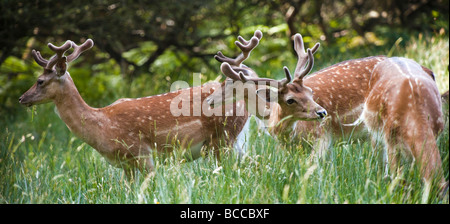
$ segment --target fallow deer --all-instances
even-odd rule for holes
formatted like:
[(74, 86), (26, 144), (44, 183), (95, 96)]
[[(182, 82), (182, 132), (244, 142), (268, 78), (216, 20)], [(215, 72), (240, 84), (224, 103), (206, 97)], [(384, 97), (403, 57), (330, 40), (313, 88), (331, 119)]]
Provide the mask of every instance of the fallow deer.
[[(303, 40), (300, 34), (296, 34), (294, 38), (295, 47), (298, 57), (297, 65), (294, 74), (294, 79), (286, 66), (283, 68), (286, 78), (281, 80), (277, 80), (266, 78), (259, 78), (257, 75), (249, 76), (255, 72), (246, 66), (241, 66), (242, 61), (239, 56), (235, 59), (227, 57), (220, 52), (214, 57), (220, 62), (222, 62), (221, 69), (222, 73), (236, 82), (250, 83), (250, 85), (245, 86), (247, 91), (238, 88), (233, 99), (245, 99), (247, 110), (260, 118), (267, 119), (272, 133), (277, 136), (284, 134), (289, 135), (291, 131), (291, 127), (299, 120), (311, 121), (323, 119), (327, 115), (327, 111), (313, 100), (313, 91), (308, 85), (304, 85), (304, 78), (311, 70), (314, 63), (314, 59), (313, 55), (321, 45), (318, 43), (311, 49), (309, 49), (305, 52)], [(208, 97), (208, 102), (217, 104), (229, 102), (231, 97), (227, 94), (218, 95), (214, 93)], [(252, 94), (256, 93), (260, 98), (254, 98), (250, 100)], [(262, 112), (260, 111), (268, 108), (269, 111)], [(227, 88), (237, 88), (231, 85)], [(226, 92), (233, 93), (232, 89)], [(275, 104), (267, 105), (275, 101)], [(240, 42), (236, 42), (236, 46)], [(281, 119), (284, 122), (280, 123)]]
[(385, 147), (385, 162), (390, 165), (390, 173), (395, 173), (395, 169), (398, 165), (398, 153), (411, 156), (417, 162), (424, 180), (429, 184), (435, 177), (442, 187), (448, 185), (443, 177), (441, 161), (438, 149), (436, 145), (436, 137), (443, 128), (441, 100), (432, 71), (407, 58), (389, 58), (385, 56), (375, 56), (365, 58), (349, 60), (331, 66), (314, 73), (304, 79), (305, 84), (310, 85), (314, 91), (314, 100), (328, 111), (331, 119), (326, 123), (321, 125), (299, 121), (295, 128), (295, 133), (300, 136), (313, 130), (315, 135), (319, 138), (319, 156), (323, 156), (332, 142), (332, 139), (350, 135), (368, 129), (373, 140), (373, 145), (380, 138)]
[[(418, 163), (423, 177), (428, 184), (434, 178), (440, 181), (441, 186), (448, 185), (443, 177), (441, 162), (435, 139), (443, 127), (443, 122), (441, 108), (441, 101), (432, 71), (408, 59), (402, 58), (389, 58), (384, 55), (345, 61), (328, 67), (305, 77), (301, 76), (300, 84), (311, 88), (287, 88), (283, 91), (278, 91), (279, 95), (277, 103), (270, 112), (269, 123), (273, 126), (272, 133), (276, 135), (286, 135), (290, 133), (290, 137), (298, 140), (312, 133), (318, 139), (314, 147), (319, 157), (323, 157), (327, 148), (331, 145), (332, 139), (364, 129), (360, 124), (364, 123), (375, 139), (375, 132), (380, 133), (386, 146), (387, 156), (386, 161), (391, 167), (391, 173), (397, 165), (397, 156), (400, 151), (412, 156)], [(298, 100), (307, 95), (329, 114), (329, 118), (321, 122), (302, 121), (297, 114), (299, 109), (291, 106), (305, 101)], [(225, 62), (231, 59), (222, 60), (221, 70), (224, 74), (232, 79), (242, 81), (261, 81), (268, 84), (269, 79), (257, 79), (245, 78), (244, 72), (230, 66)], [(299, 59), (304, 55), (301, 35), (297, 34), (294, 38), (294, 47)], [(293, 101), (286, 97), (290, 93), (295, 97)], [(298, 68), (305, 64), (298, 62), (296, 72)], [(291, 117), (287, 122), (283, 118), (289, 115)], [(226, 57), (218, 53), (217, 58)], [(209, 101), (216, 100), (220, 103), (220, 99), (214, 98)], [(280, 120), (284, 122), (279, 125), (275, 125)], [(282, 86), (289, 79), (288, 75)], [(310, 112), (315, 110), (313, 108), (309, 107)], [(248, 93), (243, 98), (249, 98)]]
[[(172, 151), (176, 142), (182, 149), (190, 149), (193, 158), (199, 157), (201, 148), (213, 149), (217, 156), (221, 141), (228, 145), (235, 143), (247, 121), (248, 113), (244, 107), (244, 103), (237, 102), (229, 109), (222, 107), (213, 111), (211, 107), (202, 105), (203, 100), (213, 92), (215, 88), (220, 88), (220, 83), (207, 84), (158, 95), (134, 99), (120, 99), (108, 106), (101, 108), (90, 107), (81, 97), (67, 69), (67, 64), (75, 60), (80, 54), (93, 46), (93, 41), (89, 38), (85, 43), (79, 46), (69, 40), (58, 48), (49, 42), (48, 47), (57, 54), (48, 60), (43, 58), (38, 51), (33, 50), (32, 55), (36, 62), (45, 69), (32, 87), (19, 98), (20, 103), (27, 106), (50, 102), (55, 104), (59, 116), (76, 136), (94, 148), (111, 164), (124, 169), (128, 178), (133, 170), (152, 171), (154, 167), (152, 152)], [(188, 103), (188, 113), (174, 115), (170, 109), (179, 109), (181, 103)], [(74, 46), (74, 51), (67, 57), (63, 54)], [(204, 109), (200, 114), (193, 115), (198, 108)], [(234, 144), (235, 148), (239, 149), (241, 147)], [(174, 103), (175, 99), (179, 100)]]
[(429, 184), (435, 177), (443, 188), (446, 184), (443, 173), (440, 154), (436, 142), (437, 135), (444, 129), (441, 98), (433, 76), (422, 68), (422, 66), (410, 59), (396, 57), (392, 57), (382, 61), (374, 67), (369, 81), (362, 113), (360, 119), (364, 121), (370, 132), (374, 135), (380, 132), (386, 146), (388, 162), (392, 171), (395, 171), (398, 165), (398, 159), (400, 154), (408, 156), (414, 159), (418, 164), (422, 176)]

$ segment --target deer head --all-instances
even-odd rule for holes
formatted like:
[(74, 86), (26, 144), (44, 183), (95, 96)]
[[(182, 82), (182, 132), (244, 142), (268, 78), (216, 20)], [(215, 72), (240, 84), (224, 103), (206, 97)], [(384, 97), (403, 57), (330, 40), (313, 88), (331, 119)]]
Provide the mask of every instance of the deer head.
[[(91, 48), (94, 44), (92, 40), (88, 39), (80, 46), (69, 40), (59, 47), (55, 46), (49, 42), (48, 47), (56, 54), (48, 60), (44, 59), (41, 55), (39, 51), (32, 50), (32, 55), (35, 61), (44, 69), (43, 73), (39, 76), (36, 83), (26, 92), (19, 98), (19, 102), (27, 106), (30, 106), (49, 102), (53, 100), (64, 91), (66, 82), (69, 76), (67, 70), (67, 64), (75, 60), (83, 52)], [(73, 47), (74, 51), (68, 56), (64, 56), (65, 52)]]
[[(256, 90), (257, 95), (267, 102), (275, 102), (279, 104), (282, 111), (280, 116), (285, 117), (291, 115), (294, 119), (301, 120), (314, 120), (324, 118), (327, 114), (326, 110), (317, 104), (313, 99), (313, 93), (311, 89), (303, 84), (303, 79), (312, 69), (314, 62), (313, 55), (321, 45), (318, 43), (311, 49), (304, 50), (304, 43), (300, 34), (296, 34), (294, 37), (294, 48), (298, 56), (298, 60), (293, 79), (290, 72), (286, 65), (284, 68), (286, 78), (281, 80), (277, 80), (266, 78), (256, 78), (246, 75), (244, 71), (248, 69), (244, 67), (239, 67), (240, 71), (229, 63), (232, 60), (223, 60), (221, 67), (221, 71), (228, 77), (235, 81), (250, 82), (263, 87)], [(273, 88), (267, 88), (267, 86), (276, 88), (274, 91)]]

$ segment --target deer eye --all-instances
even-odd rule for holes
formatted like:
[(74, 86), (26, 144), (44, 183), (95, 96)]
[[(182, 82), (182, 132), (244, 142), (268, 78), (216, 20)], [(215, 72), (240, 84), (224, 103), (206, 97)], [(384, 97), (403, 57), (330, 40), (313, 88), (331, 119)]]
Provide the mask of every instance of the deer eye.
[(289, 105), (290, 105), (296, 102), (294, 101), (296, 100), (290, 99), (289, 99), (285, 102)]
[(44, 80), (40, 79), (38, 79), (37, 82), (38, 85), (42, 85), (44, 82)]

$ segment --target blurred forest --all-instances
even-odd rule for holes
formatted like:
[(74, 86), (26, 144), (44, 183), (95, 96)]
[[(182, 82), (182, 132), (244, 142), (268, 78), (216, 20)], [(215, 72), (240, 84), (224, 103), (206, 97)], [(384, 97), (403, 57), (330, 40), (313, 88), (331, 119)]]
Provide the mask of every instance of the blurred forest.
[(218, 50), (231, 57), (240, 53), (234, 43), (238, 34), (249, 39), (256, 28), (264, 32), (264, 36), (259, 47), (247, 62), (262, 76), (274, 76), (280, 72), (283, 65), (295, 63), (290, 37), (300, 31), (308, 47), (319, 41), (323, 46), (316, 55), (316, 69), (326, 67), (336, 57), (348, 59), (369, 56), (373, 51), (385, 54), (396, 44), (401, 47), (407, 40), (418, 35), (441, 35), (448, 39), (449, 0), (388, 0), (374, 1), (352, 0), (284, 0), (275, 1), (253, 0), (248, 1), (226, 0), (167, 0), (163, 1), (99, 0), (58, 1), (46, 0), (0, 0), (0, 114), (14, 116), (20, 107), (17, 98), (31, 86), (42, 69), (33, 60), (30, 53), (32, 49), (39, 50), (46, 59), (53, 54), (47, 47), (48, 42), (58, 45), (69, 39), (81, 44), (87, 38), (94, 39), (95, 47), (84, 54), (72, 64), (69, 71), (82, 95), (91, 106), (104, 106), (121, 97), (135, 97), (169, 91), (170, 83), (176, 80), (191, 81), (193, 72), (202, 73), (203, 82), (220, 77), (219, 64), (212, 58)]

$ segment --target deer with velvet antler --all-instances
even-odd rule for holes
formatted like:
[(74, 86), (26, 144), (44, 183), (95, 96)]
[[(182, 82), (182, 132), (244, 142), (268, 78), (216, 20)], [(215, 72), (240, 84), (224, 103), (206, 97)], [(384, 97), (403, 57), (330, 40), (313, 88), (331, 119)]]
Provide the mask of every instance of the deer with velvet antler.
[[(247, 109), (258, 117), (264, 119), (268, 119), (269, 124), (275, 128), (271, 129), (276, 136), (285, 132), (287, 126), (291, 126), (298, 120), (318, 120), (322, 119), (327, 115), (327, 111), (313, 100), (313, 92), (311, 88), (303, 84), (303, 79), (312, 69), (314, 62), (313, 54), (319, 47), (318, 43), (311, 49), (307, 49), (306, 53), (299, 33), (295, 39), (296, 47), (296, 51), (298, 55), (298, 61), (293, 78), (287, 66), (283, 68), (286, 78), (281, 80), (277, 80), (266, 78), (259, 78), (253, 70), (242, 64), (256, 45), (252, 48), (243, 49), (240, 45), (243, 37), (239, 37), (240, 42), (236, 40), (235, 44), (244, 52), (236, 58), (231, 58), (224, 56), (220, 51), (215, 57), (218, 61), (222, 62), (221, 70), (226, 76), (232, 80), (245, 83), (250, 83), (250, 85), (241, 86), (239, 85), (229, 85), (224, 87), (225, 91), (220, 94), (216, 92), (208, 97), (208, 102), (215, 105), (228, 102), (232, 99), (237, 100), (242, 98), (246, 101)], [(233, 96), (227, 93), (233, 93), (233, 89), (239, 88), (236, 92), (238, 96)], [(260, 97), (250, 100), (252, 93), (255, 93)], [(281, 124), (276, 126), (281, 120), (285, 121)], [(261, 32), (256, 30), (255, 34)], [(276, 104), (269, 104), (275, 102), (276, 100)], [(289, 117), (292, 119), (285, 119)]]
[[(221, 72), (236, 82), (252, 82), (254, 87), (248, 87), (249, 91), (233, 99), (244, 98), (247, 104), (251, 103), (249, 99), (251, 94), (256, 95), (272, 104), (267, 114), (259, 117), (266, 120), (274, 136), (289, 136), (282, 138), (292, 141), (298, 141), (311, 134), (317, 138), (314, 148), (318, 157), (323, 158), (333, 139), (349, 135), (367, 128), (374, 140), (380, 137), (385, 146), (385, 162), (389, 164), (391, 173), (396, 174), (400, 154), (405, 154), (417, 162), (425, 182), (429, 184), (435, 179), (441, 187), (449, 186), (443, 176), (441, 160), (436, 143), (436, 137), (443, 128), (441, 101), (432, 71), (409, 59), (396, 57), (377, 56), (351, 60), (336, 64), (307, 76), (313, 64), (313, 53), (318, 49), (319, 43), (305, 53), (303, 40), (300, 34), (295, 34), (294, 39), (294, 48), (298, 58), (294, 79), (292, 79), (288, 69), (284, 68), (286, 78), (280, 81), (264, 78), (259, 78), (253, 70), (242, 64), (241, 55), (235, 59), (224, 56), (220, 51), (215, 58), (221, 63)], [(212, 94), (208, 99), (210, 103), (225, 103), (231, 101), (224, 96)], [(269, 107), (257, 101), (253, 103), (255, 110), (247, 109), (257, 116), (260, 109)], [(273, 88), (267, 88), (263, 86), (275, 86), (275, 93), (269, 94)], [(327, 113), (328, 119), (321, 120)], [(320, 122), (306, 121), (315, 119)], [(252, 78), (247, 75), (254, 74)]]

